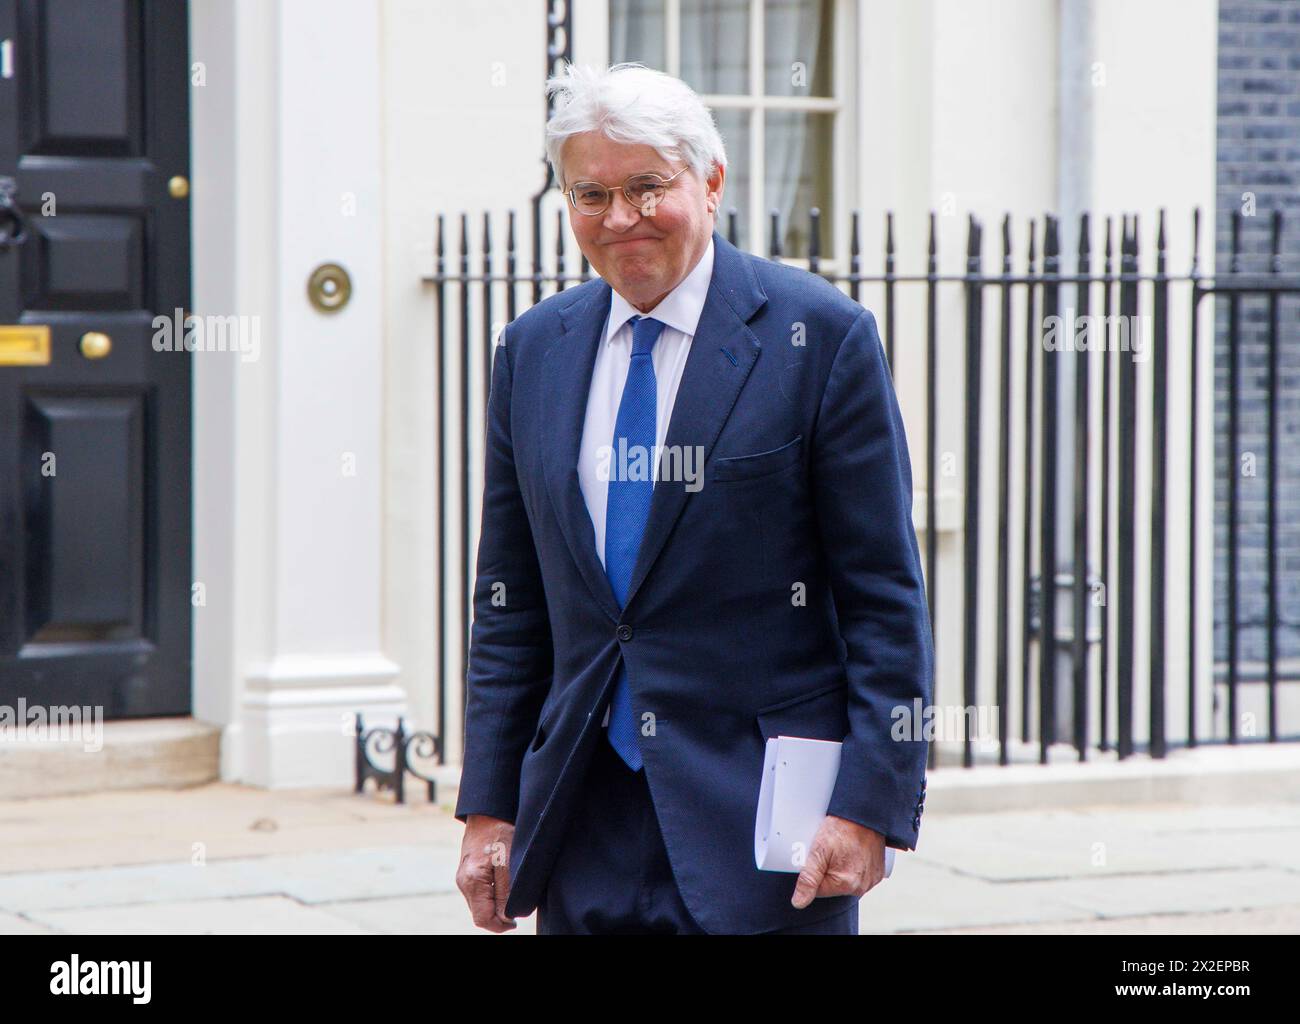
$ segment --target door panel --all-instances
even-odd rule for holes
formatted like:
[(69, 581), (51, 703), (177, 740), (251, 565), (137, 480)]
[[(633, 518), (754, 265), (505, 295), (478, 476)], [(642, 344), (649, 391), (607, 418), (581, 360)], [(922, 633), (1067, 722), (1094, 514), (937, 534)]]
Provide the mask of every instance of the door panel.
[(189, 204), (185, 189), (169, 190), (169, 180), (188, 177), (188, 53), (186, 4), (174, 0), (0, 0), (0, 38), (13, 40), (14, 75), (0, 80), (0, 186), (7, 178), (26, 228), (16, 243), (0, 217), (0, 325), (49, 325), (49, 362), (0, 364), (0, 704), (99, 704), (109, 718), (189, 713), (190, 705), (190, 354), (153, 350), (154, 317), (189, 308)]

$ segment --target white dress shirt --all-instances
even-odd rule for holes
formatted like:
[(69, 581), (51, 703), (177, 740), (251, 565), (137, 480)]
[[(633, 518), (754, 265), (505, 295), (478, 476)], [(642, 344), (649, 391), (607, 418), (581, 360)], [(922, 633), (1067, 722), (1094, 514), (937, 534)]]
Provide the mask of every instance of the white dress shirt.
[(613, 444), (616, 419), (630, 365), (633, 342), (630, 318), (644, 315), (666, 324), (651, 353), (656, 383), (656, 427), (654, 480), (686, 359), (705, 303), (713, 269), (714, 249), (711, 238), (703, 255), (686, 277), (649, 313), (642, 314), (616, 291), (612, 292), (611, 305), (602, 340), (598, 346), (587, 403), (578, 464), (579, 482), (594, 529), (596, 551), (604, 566), (609, 460), (604, 460), (605, 472), (600, 471), (599, 450)]

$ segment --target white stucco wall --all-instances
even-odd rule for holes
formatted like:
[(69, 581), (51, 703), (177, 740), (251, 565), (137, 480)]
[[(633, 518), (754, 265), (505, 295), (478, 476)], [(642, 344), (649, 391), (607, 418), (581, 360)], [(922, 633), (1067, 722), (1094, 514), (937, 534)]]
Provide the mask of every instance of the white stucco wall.
[[(458, 265), (459, 214), (470, 214), (472, 268), (480, 266), (482, 213), (492, 212), (499, 260), (504, 249), (503, 220), (507, 208), (522, 208), (543, 183), (542, 130), (545, 106), (540, 90), (546, 37), (541, 11), (512, 0), (489, 0), (468, 4), (432, 4), (422, 0), (386, 0), (382, 5), (383, 35), (385, 246), (386, 433), (387, 439), (385, 542), (386, 643), (401, 668), (413, 719), (425, 727), (435, 724), (435, 656), (433, 639), (438, 608), (435, 433), (434, 292), (422, 279), (433, 270), (434, 213), (446, 214), (448, 267)], [(449, 605), (448, 637), (456, 637), (460, 472), (455, 448), (448, 453), (447, 509), (452, 541), (443, 589)], [(453, 645), (446, 660), (449, 720), (459, 723), (460, 658)], [(458, 397), (460, 338), (450, 314), (446, 369), (451, 399)], [(447, 735), (449, 756), (460, 759), (460, 736), (457, 728)], [(480, 491), (472, 492), (471, 531), (477, 536)], [(477, 355), (483, 342), (476, 314), (473, 342)], [(481, 450), (474, 444), (472, 462), (481, 474)], [(454, 424), (455, 408), (445, 409), (448, 424)]]

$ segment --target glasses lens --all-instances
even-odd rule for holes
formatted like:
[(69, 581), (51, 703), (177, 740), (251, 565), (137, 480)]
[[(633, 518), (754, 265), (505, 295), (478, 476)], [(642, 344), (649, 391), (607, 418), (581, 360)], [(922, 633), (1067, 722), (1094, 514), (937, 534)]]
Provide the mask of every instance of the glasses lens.
[(643, 210), (647, 208), (653, 209), (666, 194), (667, 188), (663, 178), (655, 174), (648, 173), (634, 176), (625, 181), (624, 190), (630, 202), (635, 206)]
[(608, 204), (609, 198), (608, 190), (597, 183), (577, 183), (571, 191), (575, 206), (581, 213), (594, 214), (602, 212)]

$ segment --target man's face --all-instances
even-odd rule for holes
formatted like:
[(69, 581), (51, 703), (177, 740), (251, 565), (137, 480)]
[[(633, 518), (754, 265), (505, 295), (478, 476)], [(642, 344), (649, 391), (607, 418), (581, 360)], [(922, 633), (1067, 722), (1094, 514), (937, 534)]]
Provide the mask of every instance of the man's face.
[(577, 211), (567, 202), (570, 222), (581, 249), (596, 272), (635, 307), (647, 313), (689, 273), (703, 253), (714, 229), (714, 211), (720, 204), (725, 171), (717, 168), (706, 182), (688, 167), (672, 181), (662, 200), (643, 209), (630, 203), (621, 186), (629, 176), (650, 172), (667, 179), (683, 168), (685, 162), (669, 163), (649, 146), (616, 142), (597, 132), (586, 132), (569, 138), (561, 149), (565, 189), (580, 181), (596, 182), (613, 189), (610, 205), (602, 214), (588, 216)]

